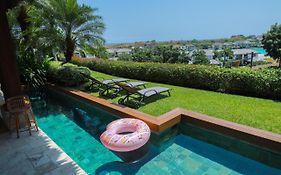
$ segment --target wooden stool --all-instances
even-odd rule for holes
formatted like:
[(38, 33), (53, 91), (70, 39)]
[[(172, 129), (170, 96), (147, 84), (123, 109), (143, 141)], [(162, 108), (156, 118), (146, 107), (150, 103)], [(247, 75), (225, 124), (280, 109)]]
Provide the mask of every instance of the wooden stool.
[[(11, 121), (13, 117), (15, 120), (16, 129), (17, 133), (17, 138), (19, 138), (20, 122), (20, 117), (24, 117), (25, 122), (25, 126), (29, 132), (30, 136), (31, 134), (32, 123), (34, 123), (37, 132), (38, 130), (38, 126), (34, 115), (32, 110), (31, 103), (28, 97), (29, 96), (18, 96), (14, 97), (7, 99), (6, 104), (7, 104), (7, 108), (10, 114), (9, 121), (9, 128), (11, 128)], [(31, 120), (30, 118), (31, 116)]]

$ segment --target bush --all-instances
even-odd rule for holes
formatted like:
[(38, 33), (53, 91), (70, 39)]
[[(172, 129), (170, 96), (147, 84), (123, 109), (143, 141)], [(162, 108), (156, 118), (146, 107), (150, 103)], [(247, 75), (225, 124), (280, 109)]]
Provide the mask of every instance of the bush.
[[(261, 61), (255, 61), (253, 62), (253, 66), (263, 65), (272, 64), (270, 62), (259, 60)], [(250, 62), (248, 66), (252, 65), (251, 64)]]
[(264, 70), (252, 70), (248, 68), (235, 68), (237, 69), (222, 68), (215, 66), (194, 65), (174, 64), (152, 63), (144, 63), (120, 61), (98, 60), (86, 61), (74, 59), (72, 63), (85, 66), (93, 70), (117, 76), (147, 81), (163, 83), (187, 87), (203, 89), (222, 92), (252, 96), (276, 99), (281, 99), (281, 71), (279, 70), (268, 69)]
[(224, 67), (228, 68), (237, 67), (235, 68), (239, 67), (240, 64), (240, 60), (236, 60), (230, 59), (231, 60), (227, 60), (224, 64)]
[(36, 57), (33, 52), (27, 49), (22, 49), (21, 47), (22, 51), (21, 49), (18, 54), (17, 61), (19, 66), (21, 82), (28, 86), (29, 88), (34, 89), (41, 88), (39, 87), (44, 86), (47, 80), (46, 76), (49, 63), (51, 59), (47, 57), (43, 59), (36, 58)]
[(48, 77), (49, 81), (60, 84), (66, 86), (77, 86), (82, 84), (88, 81), (81, 73), (83, 73), (89, 75), (90, 75), (90, 71), (88, 68), (84, 67), (82, 67), (68, 63), (63, 65), (61, 65), (61, 62), (51, 62), (49, 67), (48, 70)]

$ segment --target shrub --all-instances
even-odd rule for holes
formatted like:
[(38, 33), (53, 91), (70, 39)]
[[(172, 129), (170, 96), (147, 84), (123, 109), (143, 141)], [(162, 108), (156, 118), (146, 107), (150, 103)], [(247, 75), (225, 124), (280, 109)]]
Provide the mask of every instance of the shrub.
[(61, 62), (51, 62), (51, 63), (48, 69), (48, 79), (53, 82), (66, 86), (77, 86), (82, 84), (88, 81), (81, 73), (83, 73), (89, 75), (90, 75), (90, 71), (88, 68), (84, 67), (82, 67), (68, 63), (63, 65), (61, 65)]
[(252, 70), (248, 68), (234, 68), (236, 69), (223, 68), (215, 66), (194, 65), (174, 64), (128, 62), (122, 61), (96, 60), (89, 61), (73, 60), (73, 63), (85, 66), (93, 70), (117, 76), (125, 77), (133, 79), (170, 84), (175, 85), (209, 90), (243, 95), (277, 99), (281, 99), (281, 71), (279, 70), (268, 69), (264, 70)]
[[(255, 61), (253, 62), (253, 66), (264, 65), (271, 64), (271, 63), (267, 61), (263, 61), (261, 60), (259, 61)], [(250, 63), (249, 62), (248, 66), (252, 65)]]
[(18, 57), (17, 59), (19, 67), (20, 72), (21, 82), (28, 86), (30, 88), (35, 89), (40, 88), (40, 87), (45, 85), (47, 79), (46, 77), (48, 66), (49, 66), (50, 58), (47, 57), (43, 59), (35, 58), (35, 56), (31, 51), (27, 49), (25, 51), (24, 49), (19, 51)]

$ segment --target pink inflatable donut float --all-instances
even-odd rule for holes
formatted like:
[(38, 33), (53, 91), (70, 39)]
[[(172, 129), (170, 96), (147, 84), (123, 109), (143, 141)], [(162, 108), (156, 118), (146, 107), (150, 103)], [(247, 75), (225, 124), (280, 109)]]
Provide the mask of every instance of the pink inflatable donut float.
[(135, 150), (141, 147), (147, 143), (150, 137), (150, 129), (147, 124), (142, 121), (137, 119), (125, 118), (124, 119), (120, 119), (112, 122), (107, 126), (106, 130), (100, 137), (100, 139), (103, 145), (109, 149), (118, 152), (127, 152)]

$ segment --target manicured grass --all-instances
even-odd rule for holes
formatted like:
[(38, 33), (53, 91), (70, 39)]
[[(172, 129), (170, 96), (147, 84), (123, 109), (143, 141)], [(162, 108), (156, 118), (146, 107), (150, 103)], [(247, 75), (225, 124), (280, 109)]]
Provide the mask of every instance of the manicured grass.
[[(214, 92), (194, 89), (174, 86), (163, 84), (151, 83), (147, 82), (147, 87), (160, 86), (167, 87), (172, 89), (170, 97), (164, 95), (151, 98), (145, 105), (141, 106), (138, 110), (155, 116), (159, 116), (171, 110), (178, 107), (209, 115), (215, 117), (246, 125), (253, 127), (262, 129), (270, 131), (277, 133), (281, 133), (281, 102), (275, 102), (277, 101), (263, 99), (247, 97), (242, 96), (225, 94)], [(101, 77), (105, 79), (112, 79), (113, 76), (93, 71), (91, 76), (97, 77)], [(117, 103), (120, 96), (112, 99), (108, 98), (110, 100)], [(98, 96), (98, 92), (93, 92), (91, 95)]]

